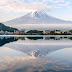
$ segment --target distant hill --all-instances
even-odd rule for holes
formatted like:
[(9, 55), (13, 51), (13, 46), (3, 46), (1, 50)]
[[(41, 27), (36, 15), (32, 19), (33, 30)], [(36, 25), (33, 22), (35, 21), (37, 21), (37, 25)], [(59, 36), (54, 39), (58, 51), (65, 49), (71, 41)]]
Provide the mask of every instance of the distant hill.
[(0, 23), (0, 30), (12, 32), (15, 30), (16, 30), (18, 29), (7, 26), (2, 23)]

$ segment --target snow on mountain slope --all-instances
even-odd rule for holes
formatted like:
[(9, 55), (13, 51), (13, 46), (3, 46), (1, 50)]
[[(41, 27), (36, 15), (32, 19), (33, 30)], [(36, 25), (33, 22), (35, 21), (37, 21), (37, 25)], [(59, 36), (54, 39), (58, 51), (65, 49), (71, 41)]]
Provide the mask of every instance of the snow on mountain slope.
[(55, 23), (53, 24), (60, 23), (58, 24), (63, 23), (72, 23), (71, 21), (66, 21), (58, 19), (48, 15), (44, 12), (39, 12), (35, 11), (37, 12), (31, 12), (23, 16), (9, 21), (5, 22), (7, 24), (49, 24), (50, 23), (52, 24)]

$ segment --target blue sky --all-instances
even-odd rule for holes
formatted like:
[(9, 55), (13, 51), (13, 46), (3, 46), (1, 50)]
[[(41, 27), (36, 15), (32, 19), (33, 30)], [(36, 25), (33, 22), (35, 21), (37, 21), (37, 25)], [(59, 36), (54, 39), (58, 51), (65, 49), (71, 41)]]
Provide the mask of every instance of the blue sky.
[(72, 0), (0, 0), (0, 22), (2, 22), (10, 20), (24, 15), (29, 12), (34, 11), (44, 11), (48, 13), (49, 15), (65, 20), (71, 20), (72, 22)]

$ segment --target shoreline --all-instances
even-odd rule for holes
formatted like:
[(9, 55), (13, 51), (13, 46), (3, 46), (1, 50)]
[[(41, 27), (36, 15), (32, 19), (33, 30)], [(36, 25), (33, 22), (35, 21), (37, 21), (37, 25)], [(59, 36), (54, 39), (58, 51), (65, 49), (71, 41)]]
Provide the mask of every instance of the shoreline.
[(72, 37), (72, 35), (0, 35), (0, 37)]

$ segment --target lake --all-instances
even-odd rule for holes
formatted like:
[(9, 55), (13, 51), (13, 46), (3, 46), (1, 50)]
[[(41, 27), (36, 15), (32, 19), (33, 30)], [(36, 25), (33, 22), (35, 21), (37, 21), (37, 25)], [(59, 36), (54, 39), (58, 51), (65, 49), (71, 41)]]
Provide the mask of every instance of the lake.
[(56, 36), (52, 35), (54, 36), (0, 36), (0, 72), (72, 72), (72, 36)]

